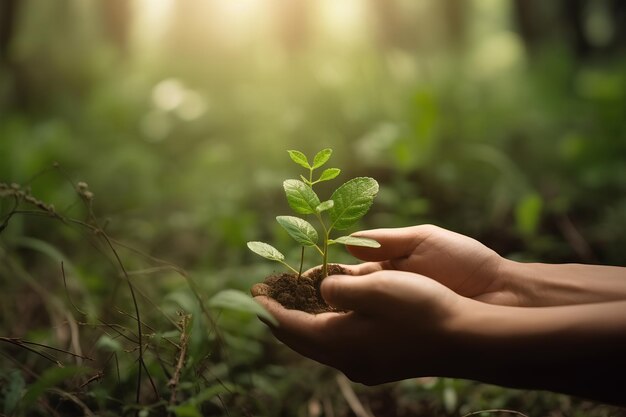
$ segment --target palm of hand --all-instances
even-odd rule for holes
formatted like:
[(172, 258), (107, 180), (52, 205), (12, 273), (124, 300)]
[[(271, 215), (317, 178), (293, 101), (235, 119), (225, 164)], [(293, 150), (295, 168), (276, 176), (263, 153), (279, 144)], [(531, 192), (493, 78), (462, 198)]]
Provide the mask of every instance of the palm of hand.
[[(404, 272), (379, 271), (363, 275), (350, 277), (346, 276), (329, 277), (322, 285), (322, 293), (330, 304), (350, 310), (350, 313), (327, 313), (311, 315), (298, 311), (285, 309), (271, 299), (264, 297), (256, 297), (280, 322), (280, 326), (272, 329), (277, 338), (304, 355), (341, 370), (352, 380), (368, 384), (376, 384), (419, 375), (427, 375), (435, 371), (430, 366), (440, 363), (440, 358), (448, 347), (445, 338), (448, 322), (457, 315), (458, 295), (439, 283), (426, 277)], [(417, 356), (423, 360), (415, 362), (410, 359)]]

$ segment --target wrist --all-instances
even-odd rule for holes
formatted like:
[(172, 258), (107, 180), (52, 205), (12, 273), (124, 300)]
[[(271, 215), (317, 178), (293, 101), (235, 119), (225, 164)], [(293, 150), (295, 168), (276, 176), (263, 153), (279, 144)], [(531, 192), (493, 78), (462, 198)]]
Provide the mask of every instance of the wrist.
[(502, 282), (502, 286), (512, 302), (503, 304), (527, 307), (560, 306), (626, 300), (626, 268), (619, 267), (577, 264), (559, 264), (525, 263), (508, 260), (503, 258), (499, 270), (499, 278)]
[(552, 307), (529, 308), (489, 305), (465, 298), (460, 311), (451, 322), (449, 343), (455, 347), (457, 356), (445, 376), (469, 379), (516, 388), (545, 389), (607, 402), (624, 404), (623, 395), (626, 385), (623, 381), (616, 385), (607, 383), (589, 384), (589, 380), (606, 381), (606, 375), (626, 373), (626, 356), (622, 355), (626, 347), (626, 301)]

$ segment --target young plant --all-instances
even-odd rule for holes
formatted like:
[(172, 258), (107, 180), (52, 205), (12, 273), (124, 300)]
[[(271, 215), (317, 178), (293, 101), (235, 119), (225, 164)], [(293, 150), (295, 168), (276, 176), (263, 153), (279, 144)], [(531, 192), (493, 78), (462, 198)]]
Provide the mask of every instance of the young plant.
[(313, 248), (322, 257), (322, 277), (328, 276), (328, 250), (331, 245), (338, 244), (379, 248), (379, 243), (372, 239), (349, 236), (331, 237), (331, 232), (348, 229), (367, 213), (379, 189), (378, 184), (374, 179), (367, 177), (358, 177), (348, 181), (335, 190), (329, 200), (321, 201), (313, 188), (316, 184), (336, 178), (342, 172), (337, 168), (326, 168), (316, 179), (314, 172), (329, 161), (333, 149), (327, 148), (317, 153), (311, 164), (303, 153), (295, 150), (288, 150), (289, 155), (293, 161), (307, 170), (307, 175), (300, 175), (300, 179), (287, 179), (283, 184), (289, 206), (296, 213), (302, 215), (311, 215), (317, 219), (319, 230), (306, 220), (295, 216), (279, 216), (275, 219), (302, 248), (299, 272), (289, 265), (281, 252), (267, 243), (255, 241), (247, 243), (250, 250), (265, 258), (279, 262), (300, 276), (301, 274), (305, 247)]

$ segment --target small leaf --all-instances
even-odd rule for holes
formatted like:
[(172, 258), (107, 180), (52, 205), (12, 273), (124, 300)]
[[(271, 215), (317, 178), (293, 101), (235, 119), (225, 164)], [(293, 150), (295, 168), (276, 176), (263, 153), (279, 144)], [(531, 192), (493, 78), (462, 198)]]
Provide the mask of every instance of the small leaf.
[(357, 177), (345, 183), (341, 186), (332, 194), (331, 199), (335, 202), (329, 213), (332, 223), (331, 227), (340, 230), (346, 229), (356, 223), (370, 208), (377, 193), (379, 188), (378, 184), (374, 179), (367, 177)]
[(316, 212), (320, 213), (329, 209), (333, 207), (334, 205), (334, 201), (332, 200), (327, 200), (318, 205), (315, 210), (316, 210)]
[(312, 168), (315, 169), (320, 167), (326, 163), (329, 159), (332, 153), (332, 149), (328, 148), (322, 150), (315, 155), (313, 164)]
[(329, 168), (324, 170), (317, 181), (319, 182), (326, 181), (330, 180), (335, 178), (340, 174), (341, 170), (337, 168)]
[(294, 162), (300, 165), (305, 168), (310, 169), (311, 167), (306, 156), (301, 152), (296, 150), (288, 150), (289, 155)]
[(278, 324), (276, 319), (266, 310), (249, 296), (241, 291), (230, 289), (226, 289), (216, 294), (208, 301), (208, 305), (213, 308), (221, 308), (252, 313), (266, 320), (277, 327)]
[(282, 262), (285, 258), (283, 254), (275, 248), (267, 243), (256, 241), (252, 241), (247, 243), (248, 248), (255, 253), (267, 259)]
[(355, 246), (375, 248), (379, 248), (381, 246), (380, 243), (373, 239), (351, 236), (343, 236), (332, 240), (333, 243), (338, 243), (346, 245)]
[(283, 182), (283, 186), (286, 193), (287, 199), (290, 206), (294, 211), (300, 214), (310, 214), (315, 213), (315, 209), (320, 203), (319, 198), (310, 186), (299, 180), (290, 179)]
[(279, 216), (275, 218), (279, 224), (283, 227), (296, 242), (303, 246), (315, 246), (318, 240), (318, 233), (310, 223), (300, 218), (292, 216)]
[(105, 334), (103, 334), (96, 343), (96, 347), (103, 350), (111, 352), (119, 352), (123, 350), (121, 343), (117, 340)]

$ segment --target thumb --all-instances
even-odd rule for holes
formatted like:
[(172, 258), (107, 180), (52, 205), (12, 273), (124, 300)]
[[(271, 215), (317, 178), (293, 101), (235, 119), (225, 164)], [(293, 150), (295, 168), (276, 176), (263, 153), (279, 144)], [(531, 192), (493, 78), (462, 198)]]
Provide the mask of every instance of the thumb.
[(354, 311), (365, 314), (373, 314), (378, 310), (378, 306), (382, 304), (380, 299), (382, 294), (380, 282), (376, 277), (378, 273), (358, 276), (344, 275), (335, 275), (325, 278), (322, 282), (320, 290), (323, 298), (330, 305), (339, 309)]
[(420, 225), (411, 227), (399, 228), (395, 228), (375, 229), (353, 233), (352, 236), (369, 238), (377, 241), (382, 245), (378, 248), (374, 248), (351, 246), (347, 246), (350, 253), (354, 256), (362, 260), (369, 261), (381, 261), (402, 258), (409, 256), (419, 244), (425, 240), (434, 231), (431, 225)]

